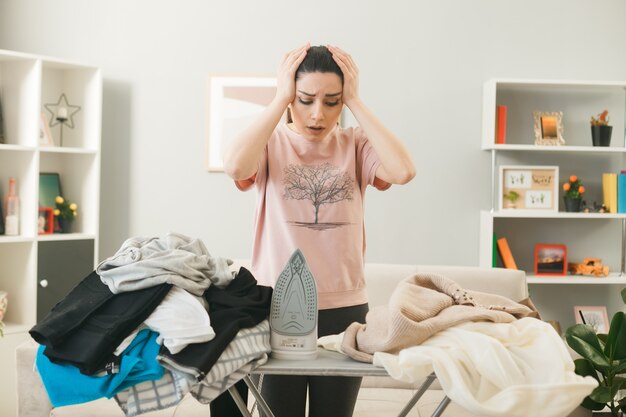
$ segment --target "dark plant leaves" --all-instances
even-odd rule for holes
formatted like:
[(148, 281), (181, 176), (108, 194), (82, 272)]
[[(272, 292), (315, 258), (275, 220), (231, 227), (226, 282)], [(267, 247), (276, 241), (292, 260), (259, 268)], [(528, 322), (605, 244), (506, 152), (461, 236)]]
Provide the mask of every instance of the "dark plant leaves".
[(589, 396), (592, 400), (601, 403), (605, 404), (612, 401), (613, 397), (611, 392), (611, 388), (606, 386), (597, 386), (592, 392)]
[(600, 380), (596, 370), (593, 365), (588, 359), (581, 358), (574, 360), (575, 368), (575, 373), (581, 376), (590, 376), (594, 378), (600, 383)]
[(566, 334), (566, 341), (570, 347), (584, 358), (590, 360), (596, 369), (602, 370), (608, 368), (610, 364), (608, 359), (605, 355), (597, 337), (591, 326), (582, 324), (578, 324), (567, 329)]
[(605, 347), (604, 352), (606, 356), (615, 360), (626, 359), (626, 315), (622, 312), (617, 312), (613, 317), (611, 323), (607, 341)]

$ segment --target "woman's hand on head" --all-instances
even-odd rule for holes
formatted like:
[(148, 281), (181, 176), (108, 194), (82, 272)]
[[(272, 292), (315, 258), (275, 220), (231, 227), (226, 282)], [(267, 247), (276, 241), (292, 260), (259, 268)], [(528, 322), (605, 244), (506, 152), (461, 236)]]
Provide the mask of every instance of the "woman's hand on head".
[(349, 107), (351, 102), (358, 99), (358, 67), (349, 54), (336, 46), (326, 45), (332, 54), (333, 58), (343, 72), (343, 87), (342, 98), (344, 103)]
[(285, 54), (279, 67), (277, 77), (277, 89), (276, 98), (283, 101), (286, 105), (292, 102), (295, 98), (296, 89), (295, 86), (295, 75), (297, 69), (304, 59), (311, 45), (307, 42), (306, 44)]

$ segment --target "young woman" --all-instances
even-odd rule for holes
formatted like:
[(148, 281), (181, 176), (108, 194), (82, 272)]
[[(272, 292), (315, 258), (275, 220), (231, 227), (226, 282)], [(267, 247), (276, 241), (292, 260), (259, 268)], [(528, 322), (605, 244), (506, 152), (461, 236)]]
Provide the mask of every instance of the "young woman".
[[(316, 281), (318, 293), (318, 336), (338, 334), (354, 321), (363, 322), (368, 310), (363, 271), (365, 246), (363, 201), (367, 185), (384, 191), (392, 184), (406, 184), (416, 175), (413, 162), (405, 147), (372, 113), (361, 100), (358, 93), (358, 69), (350, 55), (335, 46), (311, 46), (307, 44), (285, 55), (278, 71), (277, 95), (267, 109), (243, 132), (229, 144), (224, 154), (225, 171), (242, 191), (255, 187), (258, 193), (252, 261), (252, 272), (261, 285), (273, 285), (295, 249), (301, 249)], [(305, 415), (305, 401), (309, 389), (309, 417), (350, 417), (352, 413), (360, 385), (360, 378), (272, 376), (265, 375), (262, 387), (263, 395), (276, 417), (296, 417)], [(344, 104), (348, 107), (359, 123), (359, 127), (343, 129), (338, 124)], [(280, 123), (286, 110), (289, 116), (289, 123)]]

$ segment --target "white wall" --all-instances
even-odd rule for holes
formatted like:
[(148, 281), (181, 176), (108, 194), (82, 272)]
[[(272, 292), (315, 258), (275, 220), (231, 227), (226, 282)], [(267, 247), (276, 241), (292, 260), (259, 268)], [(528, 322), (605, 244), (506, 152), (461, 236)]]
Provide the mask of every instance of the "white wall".
[(483, 0), (395, 1), (379, 2), (320, 0), (313, 2), (286, 1), (134, 0), (0, 0), (0, 48), (55, 56), (99, 66), (104, 71), (104, 97), (102, 175), (101, 259), (112, 254), (127, 236), (156, 235), (172, 230), (203, 238), (212, 254), (234, 257), (249, 257), (255, 193), (240, 193), (224, 174), (206, 172), (203, 165), (205, 114), (205, 81), (208, 73), (273, 74), (283, 53), (309, 40), (314, 44), (332, 43), (348, 49), (361, 68), (361, 96), (382, 120), (406, 142), (419, 170), (411, 184), (368, 194), (366, 216), (369, 261), (419, 263), (478, 264), (479, 209), (489, 208), (489, 154), (480, 150), (481, 97), (483, 81), (496, 77), (595, 79), (619, 80), (626, 78), (625, 26), (626, 4), (623, 0)]

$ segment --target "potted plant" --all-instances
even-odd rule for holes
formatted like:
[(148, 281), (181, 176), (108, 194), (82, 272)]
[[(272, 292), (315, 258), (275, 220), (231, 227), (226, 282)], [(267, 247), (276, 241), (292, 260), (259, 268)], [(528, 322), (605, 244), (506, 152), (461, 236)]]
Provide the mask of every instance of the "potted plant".
[[(599, 386), (595, 388), (589, 396), (584, 399), (581, 405), (589, 410), (601, 410), (608, 407), (612, 416), (617, 417), (626, 412), (626, 396), (620, 396), (620, 390), (626, 388), (626, 331), (626, 314), (620, 310), (612, 318), (608, 334), (596, 334), (591, 325), (585, 324), (578, 324), (566, 329), (566, 340), (569, 346), (583, 358), (575, 359), (575, 372), (582, 376), (591, 376), (599, 382)], [(626, 287), (621, 292), (622, 299), (626, 304)]]
[(603, 112), (599, 114), (597, 118), (592, 116), (591, 119), (591, 126), (592, 140), (593, 146), (610, 146), (611, 137), (612, 131), (612, 126), (607, 125), (609, 124), (608, 110), (604, 110)]
[(585, 188), (580, 179), (576, 175), (572, 175), (569, 177), (569, 181), (563, 184), (564, 196), (565, 210), (568, 212), (581, 212), (583, 204), (582, 196), (585, 191)]
[(77, 204), (68, 202), (61, 196), (57, 196), (55, 199), (55, 203), (56, 207), (53, 212), (54, 215), (58, 223), (59, 227), (61, 233), (68, 233), (70, 232), (73, 221), (77, 215)]
[(516, 208), (515, 204), (520, 195), (519, 193), (513, 190), (511, 190), (503, 196), (506, 199), (505, 208)]

